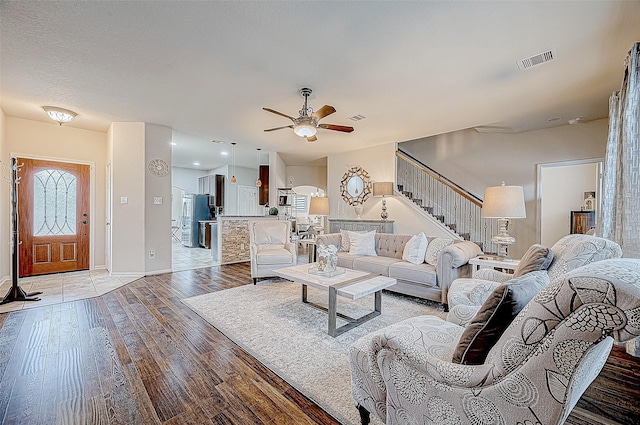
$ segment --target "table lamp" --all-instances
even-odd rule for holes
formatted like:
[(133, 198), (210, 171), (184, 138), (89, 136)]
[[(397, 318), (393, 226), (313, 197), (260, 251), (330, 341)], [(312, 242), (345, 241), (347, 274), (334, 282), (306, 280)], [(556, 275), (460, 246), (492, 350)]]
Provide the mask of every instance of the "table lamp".
[(388, 216), (385, 196), (393, 195), (393, 182), (373, 182), (373, 195), (374, 197), (378, 196), (382, 196), (382, 207), (381, 216), (382, 220), (387, 220)]
[(497, 218), (499, 227), (498, 234), (492, 238), (492, 242), (498, 245), (498, 259), (503, 260), (508, 259), (507, 247), (515, 242), (515, 238), (508, 234), (508, 229), (509, 219), (526, 217), (524, 197), (522, 186), (506, 186), (503, 181), (501, 186), (489, 187), (485, 189), (484, 198), (481, 215), (482, 218)]
[[(309, 209), (309, 215), (322, 216), (328, 216), (330, 209), (329, 200), (327, 197), (317, 196), (316, 197), (312, 196), (310, 200)], [(323, 226), (316, 225), (315, 230), (317, 231), (322, 230)]]

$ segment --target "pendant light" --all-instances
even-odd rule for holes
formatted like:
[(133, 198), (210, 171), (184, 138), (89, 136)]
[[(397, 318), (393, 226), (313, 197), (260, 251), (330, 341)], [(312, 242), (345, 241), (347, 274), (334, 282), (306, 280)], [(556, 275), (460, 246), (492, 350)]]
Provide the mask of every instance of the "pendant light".
[(237, 180), (235, 176), (235, 148), (236, 142), (231, 142), (232, 148), (232, 176), (230, 180), (232, 184), (235, 184)]
[(258, 177), (256, 181), (256, 185), (257, 187), (261, 187), (262, 185), (262, 183), (260, 179), (260, 165), (261, 163), (260, 158), (260, 154), (261, 148), (257, 148), (257, 154), (258, 172)]

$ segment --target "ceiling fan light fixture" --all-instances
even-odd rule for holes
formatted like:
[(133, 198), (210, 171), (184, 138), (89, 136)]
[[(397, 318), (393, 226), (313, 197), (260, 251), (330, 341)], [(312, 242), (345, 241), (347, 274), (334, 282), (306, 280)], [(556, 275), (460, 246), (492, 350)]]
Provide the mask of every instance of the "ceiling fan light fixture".
[(71, 122), (77, 115), (77, 113), (66, 109), (50, 106), (43, 106), (43, 108), (47, 113), (50, 118), (51, 119), (59, 123), (61, 127), (63, 124)]
[(309, 118), (297, 119), (294, 128), (294, 133), (300, 137), (309, 137), (313, 136), (317, 133), (317, 129), (315, 125), (311, 122)]

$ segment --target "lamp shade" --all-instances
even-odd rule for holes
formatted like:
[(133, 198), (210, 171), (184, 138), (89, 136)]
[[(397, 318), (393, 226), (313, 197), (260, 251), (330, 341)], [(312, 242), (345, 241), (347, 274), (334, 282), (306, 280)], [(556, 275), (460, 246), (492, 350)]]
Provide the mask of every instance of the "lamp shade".
[(311, 197), (309, 208), (309, 215), (325, 216), (329, 215), (329, 199), (326, 197), (321, 197)]
[(504, 184), (500, 186), (489, 187), (485, 189), (484, 198), (481, 215), (484, 218), (525, 218), (526, 216), (523, 188), (522, 186), (505, 186)]
[(384, 196), (393, 195), (393, 182), (374, 182), (373, 185), (373, 196)]

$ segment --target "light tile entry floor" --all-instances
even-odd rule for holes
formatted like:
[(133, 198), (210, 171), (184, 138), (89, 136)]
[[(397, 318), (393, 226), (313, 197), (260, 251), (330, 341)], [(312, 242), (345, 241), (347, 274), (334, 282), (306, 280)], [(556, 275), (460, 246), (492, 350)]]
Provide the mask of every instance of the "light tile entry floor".
[[(0, 305), (0, 313), (54, 304), (99, 296), (133, 281), (141, 277), (140, 275), (110, 276), (107, 270), (93, 270), (45, 275), (28, 277), (19, 279), (19, 286), (27, 293), (39, 291), (44, 293), (39, 295), (41, 301), (19, 301)], [(4, 297), (11, 287), (11, 281), (7, 280), (0, 287), (0, 297)]]

